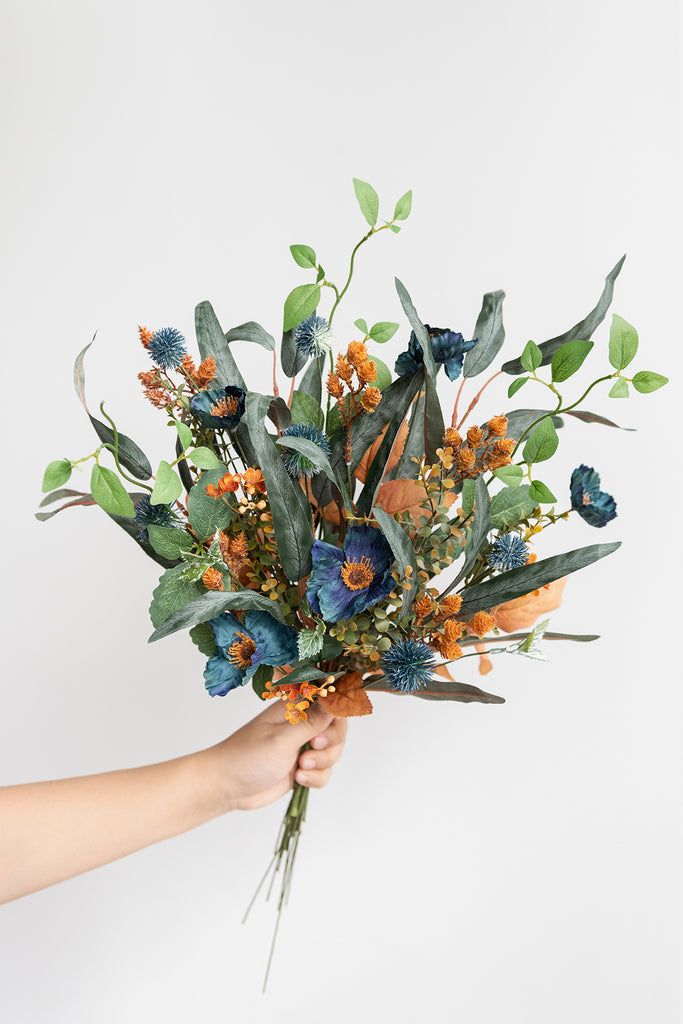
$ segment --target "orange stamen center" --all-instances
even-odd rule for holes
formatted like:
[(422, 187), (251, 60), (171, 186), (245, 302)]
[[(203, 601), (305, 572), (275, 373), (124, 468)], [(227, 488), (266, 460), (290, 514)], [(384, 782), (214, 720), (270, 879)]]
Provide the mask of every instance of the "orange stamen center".
[(588, 493), (584, 493), (582, 497), (582, 505), (587, 506), (591, 504), (591, 499)]
[(256, 645), (253, 639), (245, 633), (241, 632), (236, 634), (236, 639), (227, 650), (228, 660), (237, 667), (244, 670), (252, 665), (252, 657), (256, 650)]
[(368, 557), (362, 557), (359, 562), (351, 561), (345, 561), (342, 566), (341, 571), (341, 577), (346, 586), (351, 590), (360, 590), (369, 587), (373, 580), (375, 575), (372, 563)]
[(210, 414), (214, 416), (227, 416), (236, 415), (238, 408), (238, 400), (234, 395), (218, 400), (210, 409)]

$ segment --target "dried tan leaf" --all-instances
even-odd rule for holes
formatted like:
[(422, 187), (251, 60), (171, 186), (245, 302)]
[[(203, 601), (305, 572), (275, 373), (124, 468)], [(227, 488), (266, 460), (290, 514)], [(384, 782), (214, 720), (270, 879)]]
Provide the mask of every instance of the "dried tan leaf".
[(335, 691), (321, 700), (321, 707), (331, 714), (337, 717), (352, 717), (368, 715), (372, 713), (373, 707), (368, 695), (362, 685), (362, 677), (360, 672), (352, 672), (340, 677), (335, 683)]
[(561, 604), (567, 576), (551, 583), (537, 591), (501, 605), (494, 612), (497, 624), (503, 631), (510, 633), (531, 628), (541, 615), (556, 610)]

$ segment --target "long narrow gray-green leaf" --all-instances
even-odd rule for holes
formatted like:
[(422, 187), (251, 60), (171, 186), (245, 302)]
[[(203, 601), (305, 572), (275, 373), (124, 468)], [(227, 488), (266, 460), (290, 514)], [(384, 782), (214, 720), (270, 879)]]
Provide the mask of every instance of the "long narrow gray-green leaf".
[(195, 327), (199, 351), (202, 359), (212, 356), (216, 363), (216, 371), (215, 386), (224, 387), (230, 385), (239, 387), (246, 390), (246, 385), (237, 365), (226, 337), (210, 302), (202, 301), (195, 307)]
[(252, 590), (244, 590), (233, 592), (207, 591), (167, 616), (151, 635), (148, 642), (154, 642), (180, 630), (189, 628), (209, 620), (226, 611), (233, 610), (256, 610), (267, 611), (274, 617), (281, 620), (282, 616), (277, 603)]
[(425, 687), (411, 693), (404, 693), (391, 688), (383, 677), (366, 685), (366, 689), (373, 692), (381, 692), (393, 694), (400, 696), (410, 696), (428, 700), (461, 702), (468, 703), (473, 702), (487, 704), (500, 704), (505, 703), (504, 698), (484, 691), (474, 686), (458, 682), (434, 677)]
[(502, 307), (506, 292), (499, 290), (484, 295), (481, 309), (475, 327), (473, 337), (477, 339), (477, 343), (465, 356), (463, 370), (463, 376), (468, 378), (476, 376), (488, 368), (499, 352), (504, 342), (505, 334), (502, 315)]
[(531, 592), (589, 565), (609, 555), (620, 547), (620, 541), (602, 544), (590, 545), (511, 570), (484, 582), (465, 588), (461, 593), (463, 603), (460, 614), (466, 616), (480, 610), (484, 610), (526, 595)]
[(458, 585), (468, 574), (473, 566), (478, 554), (486, 540), (488, 532), (491, 528), (491, 501), (488, 489), (481, 474), (476, 480), (475, 487), (475, 498), (473, 522), (468, 532), (464, 552), (464, 562), (449, 590)]
[[(612, 301), (615, 281), (623, 265), (626, 256), (624, 255), (606, 277), (604, 289), (594, 309), (584, 318), (563, 334), (541, 344), (540, 348), (543, 355), (542, 365), (548, 364), (552, 359), (553, 354), (562, 344), (575, 339), (589, 340), (598, 326), (602, 323)], [(523, 369), (521, 361), (518, 357), (503, 364), (502, 371), (515, 376), (521, 373)]]
[(429, 375), (434, 379), (437, 368), (433, 355), (428, 331), (416, 310), (409, 293), (401, 281), (395, 277), (395, 285), (404, 311), (422, 349), (424, 364)]
[(231, 343), (235, 341), (243, 341), (253, 343), (261, 346), (271, 351), (275, 349), (275, 342), (273, 336), (264, 329), (260, 324), (250, 321), (229, 330), (225, 335), (226, 342)]
[[(405, 529), (390, 515), (382, 509), (375, 507), (372, 512), (389, 545), (402, 573), (406, 576), (407, 580), (411, 585), (410, 589), (402, 591), (403, 597), (402, 608), (400, 618), (405, 619), (409, 613), (415, 595), (418, 582), (418, 570), (416, 556), (412, 543)], [(408, 567), (412, 570), (410, 574), (405, 573)]]
[(281, 436), (276, 441), (277, 445), (296, 451), (307, 458), (313, 465), (318, 472), (323, 472), (332, 483), (340, 490), (346, 509), (352, 509), (347, 488), (334, 471), (326, 454), (317, 444), (303, 437), (291, 436)]

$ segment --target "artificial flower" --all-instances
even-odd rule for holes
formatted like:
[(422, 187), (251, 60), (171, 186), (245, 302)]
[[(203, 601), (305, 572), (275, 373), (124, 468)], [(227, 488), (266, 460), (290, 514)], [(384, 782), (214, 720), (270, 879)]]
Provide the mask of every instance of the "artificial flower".
[(330, 348), (332, 340), (332, 333), (328, 323), (324, 318), (312, 314), (295, 328), (293, 332), (293, 340), (299, 352), (310, 358), (318, 357)]
[(210, 624), (220, 653), (208, 660), (204, 672), (205, 686), (211, 696), (223, 696), (233, 689), (246, 683), (253, 675), (259, 665), (280, 666), (295, 662), (298, 658), (296, 631), (280, 622), (266, 611), (247, 611), (244, 624), (230, 613), (224, 613), (211, 620)]
[(324, 620), (333, 623), (360, 613), (386, 596), (394, 586), (391, 571), (393, 556), (389, 545), (381, 532), (368, 525), (357, 525), (348, 530), (343, 549), (316, 539), (312, 549), (312, 570), (308, 582), (307, 597), (313, 613), (322, 615)]
[(502, 534), (495, 540), (486, 560), (493, 569), (504, 572), (523, 566), (527, 563), (529, 554), (528, 548), (519, 535), (513, 532)]
[(148, 535), (147, 527), (151, 525), (173, 528), (178, 528), (180, 525), (171, 507), (166, 504), (152, 504), (148, 495), (144, 494), (140, 497), (135, 505), (135, 521), (141, 527), (140, 538), (146, 540)]
[(436, 661), (434, 653), (424, 642), (411, 639), (406, 639), (393, 644), (389, 650), (382, 656), (381, 663), (387, 682), (392, 689), (402, 692), (413, 693), (422, 688), (431, 680)]
[[(463, 368), (464, 355), (476, 345), (477, 339), (466, 341), (461, 333), (454, 332), (449, 329), (433, 328), (425, 324), (426, 329), (429, 335), (433, 356), (437, 365), (444, 365), (447, 376), (453, 381), (459, 377)], [(421, 344), (412, 330), (407, 351), (399, 355), (395, 365), (395, 372), (400, 376), (417, 373), (423, 365), (424, 357)]]
[(609, 494), (600, 489), (600, 476), (594, 469), (585, 465), (581, 465), (574, 470), (571, 477), (570, 490), (572, 507), (589, 525), (599, 528), (603, 527), (617, 516), (615, 499)]
[(158, 367), (168, 370), (177, 368), (186, 354), (185, 339), (181, 332), (172, 327), (166, 327), (154, 332), (146, 347), (152, 360)]
[[(281, 432), (283, 437), (289, 437), (302, 438), (315, 444), (328, 458), (333, 454), (327, 434), (310, 424), (293, 424)], [(282, 458), (289, 475), (295, 478), (300, 476), (311, 477), (317, 472), (315, 465), (307, 456), (296, 450), (282, 446)]]
[(229, 385), (223, 388), (212, 390), (204, 390), (193, 396), (190, 401), (192, 411), (202, 425), (218, 430), (232, 430), (237, 426), (245, 411), (245, 391), (238, 387)]

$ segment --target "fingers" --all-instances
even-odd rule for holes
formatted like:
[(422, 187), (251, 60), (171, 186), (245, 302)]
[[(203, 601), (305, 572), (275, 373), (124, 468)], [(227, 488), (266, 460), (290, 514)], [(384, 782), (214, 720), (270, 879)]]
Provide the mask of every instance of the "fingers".
[(315, 750), (305, 751), (299, 758), (299, 767), (305, 771), (316, 769), (327, 769), (332, 767), (339, 759), (343, 750), (343, 744), (338, 744), (322, 750), (314, 751)]
[(334, 718), (324, 731), (312, 738), (310, 742), (312, 747), (316, 750), (322, 750), (328, 747), (344, 743), (348, 725), (348, 720), (345, 718)]
[(309, 788), (321, 788), (327, 784), (331, 775), (331, 768), (316, 770), (307, 770), (297, 769), (295, 776), (296, 782)]

